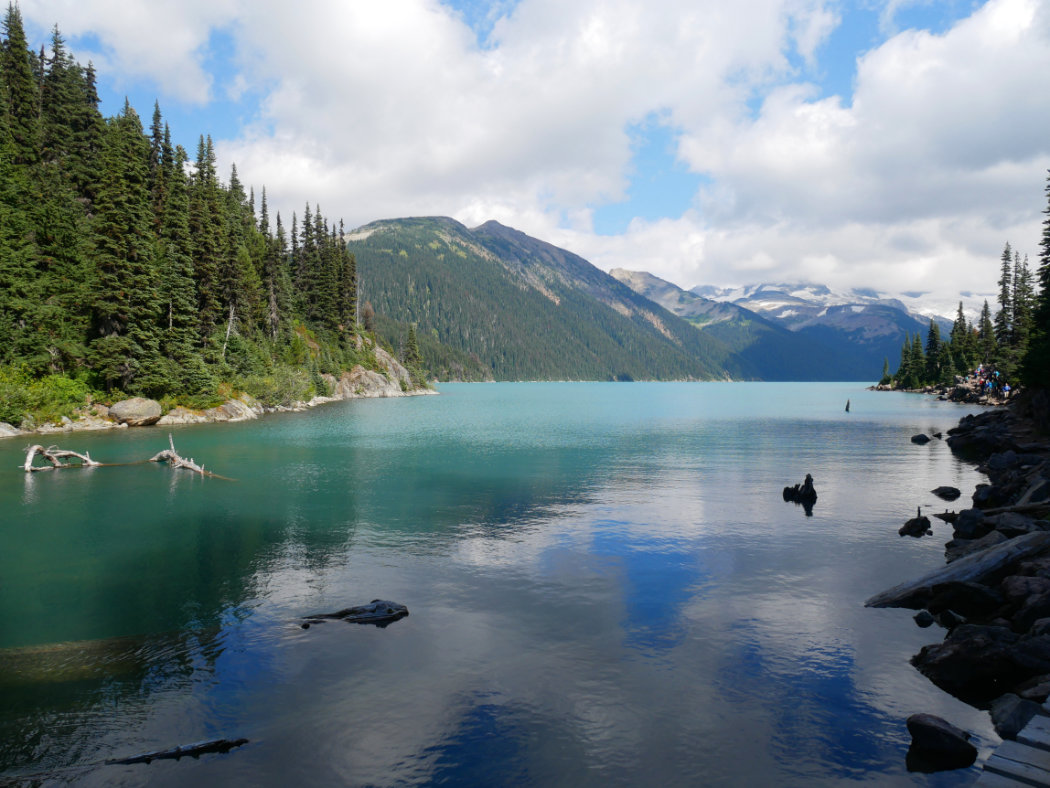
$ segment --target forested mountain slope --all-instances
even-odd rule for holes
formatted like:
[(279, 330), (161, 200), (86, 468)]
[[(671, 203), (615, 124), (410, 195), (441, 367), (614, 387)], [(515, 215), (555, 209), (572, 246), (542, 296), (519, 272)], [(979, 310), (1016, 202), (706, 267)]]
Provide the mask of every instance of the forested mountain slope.
[(417, 325), (420, 337), (429, 334), (443, 343), (475, 356), (497, 380), (554, 380), (715, 379), (757, 377), (751, 365), (735, 356), (722, 342), (699, 334), (684, 321), (644, 298), (578, 256), (492, 221), (472, 230), (449, 218), (427, 217), (374, 222), (347, 235), (348, 247), (357, 261), (361, 302), (370, 301), (378, 314)]

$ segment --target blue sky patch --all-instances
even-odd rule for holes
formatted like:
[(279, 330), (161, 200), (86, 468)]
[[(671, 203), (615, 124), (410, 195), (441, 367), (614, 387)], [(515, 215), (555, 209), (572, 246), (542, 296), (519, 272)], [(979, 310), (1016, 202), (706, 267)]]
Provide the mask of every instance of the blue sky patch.
[(699, 188), (708, 179), (690, 171), (676, 156), (676, 132), (654, 115), (630, 127), (633, 155), (629, 171), (630, 183), (625, 200), (596, 207), (593, 218), (594, 231), (600, 235), (617, 235), (625, 232), (632, 219), (657, 220), (663, 218), (677, 218), (690, 208)]

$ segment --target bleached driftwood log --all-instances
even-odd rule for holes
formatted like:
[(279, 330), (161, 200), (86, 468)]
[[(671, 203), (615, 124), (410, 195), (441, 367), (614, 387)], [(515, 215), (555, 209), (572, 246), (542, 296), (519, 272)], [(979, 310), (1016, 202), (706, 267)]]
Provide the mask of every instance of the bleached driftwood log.
[[(45, 449), (42, 445), (33, 445), (28, 448), (25, 462), (23, 467), (25, 472), (43, 471), (58, 468), (96, 466), (101, 464), (90, 458), (89, 453), (81, 454), (73, 451), (61, 449), (56, 446), (51, 446)], [(34, 459), (38, 454), (52, 464), (37, 466), (33, 465)], [(71, 464), (62, 460), (75, 459), (81, 460), (79, 464)]]
[[(64, 468), (89, 467), (105, 465), (94, 460), (86, 453), (82, 454), (52, 446), (45, 449), (42, 445), (32, 445), (26, 449), (27, 453), (23, 468), (25, 472), (43, 471)], [(205, 470), (202, 465), (198, 465), (192, 458), (187, 460), (176, 452), (171, 434), (169, 434), (169, 447), (148, 460), (150, 462), (168, 462), (172, 468), (183, 468), (204, 476), (229, 480), (228, 478)], [(38, 456), (48, 461), (51, 465), (33, 465)], [(144, 462), (140, 460), (136, 463), (116, 463), (116, 465), (132, 465)], [(77, 459), (79, 463), (65, 462), (70, 459)]]
[(169, 432), (169, 448), (160, 452), (148, 460), (151, 462), (168, 462), (172, 468), (184, 468), (193, 472), (207, 476), (216, 477), (218, 476), (207, 471), (200, 465), (199, 465), (191, 458), (188, 460), (179, 456), (175, 449), (172, 436)]
[(983, 578), (1000, 570), (1024, 558), (1050, 548), (1050, 532), (1039, 531), (1017, 537), (985, 550), (963, 557), (916, 580), (900, 584), (868, 599), (865, 603), (865, 607), (906, 607), (916, 609), (923, 607), (932, 595), (934, 586), (950, 582), (979, 581)]

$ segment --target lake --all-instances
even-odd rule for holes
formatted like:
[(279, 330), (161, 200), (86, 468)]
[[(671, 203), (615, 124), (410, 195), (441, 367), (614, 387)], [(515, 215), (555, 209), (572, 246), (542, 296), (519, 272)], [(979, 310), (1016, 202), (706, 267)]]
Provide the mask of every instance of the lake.
[[(916, 395), (869, 392), (858, 384), (684, 383), (441, 384), (440, 396), (344, 402), (249, 423), (172, 428), (175, 447), (229, 481), (149, 463), (26, 474), (19, 469), (29, 442), (55, 443), (107, 463), (136, 463), (167, 447), (168, 430), (152, 428), (7, 439), (0, 449), (0, 781), (32, 774), (43, 784), (196, 786), (468, 785), (961, 785), (973, 782), (977, 768), (928, 776), (906, 772), (907, 715), (931, 711), (976, 734), (984, 756), (997, 741), (986, 715), (939, 691), (907, 663), (910, 656), (944, 632), (916, 628), (909, 611), (864, 609), (867, 596), (940, 566), (951, 528), (935, 519), (933, 538), (899, 538), (896, 529), (922, 505), (934, 513), (946, 507), (928, 491), (943, 484), (963, 489), (962, 509), (981, 474), (953, 458), (943, 440), (914, 446), (911, 434), (946, 430), (975, 409)], [(331, 621), (302, 630), (300, 618), (377, 599), (404, 603), (411, 615), (384, 628)], [(222, 737), (251, 741), (229, 753), (135, 765), (105, 765), (106, 760)], [(780, 492), (812, 473), (819, 497), (811, 517)]]

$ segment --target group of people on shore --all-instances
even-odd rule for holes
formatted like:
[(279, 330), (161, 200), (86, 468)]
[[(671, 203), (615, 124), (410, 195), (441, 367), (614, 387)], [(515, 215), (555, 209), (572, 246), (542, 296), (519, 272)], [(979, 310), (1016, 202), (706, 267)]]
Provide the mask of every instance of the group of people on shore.
[(986, 367), (981, 363), (972, 374), (968, 376), (967, 382), (975, 386), (981, 393), (990, 398), (1002, 400), (1009, 399), (1012, 390), (1010, 385), (997, 369), (992, 366)]

